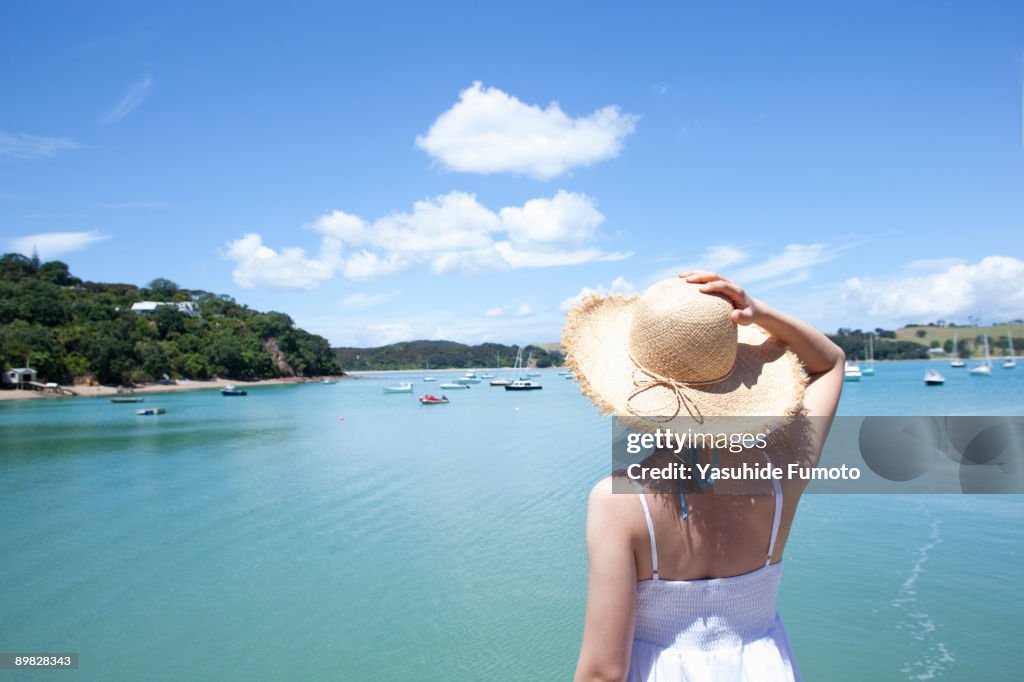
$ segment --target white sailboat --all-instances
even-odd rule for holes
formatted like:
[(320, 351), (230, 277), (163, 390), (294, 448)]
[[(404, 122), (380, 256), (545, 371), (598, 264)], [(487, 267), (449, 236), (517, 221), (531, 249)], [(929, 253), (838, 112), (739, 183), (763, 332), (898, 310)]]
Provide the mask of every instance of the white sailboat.
[(950, 363), (950, 366), (954, 368), (962, 368), (966, 366), (966, 362), (960, 358), (957, 340), (957, 336), (954, 332), (953, 341), (953, 346), (952, 351), (953, 359)]
[(511, 385), (516, 378), (516, 374), (519, 370), (522, 362), (521, 347), (517, 348), (517, 355), (511, 375), (508, 379), (502, 378), (498, 379), (494, 379), (489, 382), (489, 385), (498, 387)]
[(1001, 366), (1005, 369), (1012, 369), (1016, 367), (1016, 363), (1014, 354), (1014, 350), (1012, 336), (1012, 332), (1008, 329), (1009, 352), (1009, 356), (1003, 362)]
[(987, 334), (983, 334), (984, 356), (984, 360), (979, 364), (971, 368), (968, 372), (972, 375), (979, 376), (991, 376), (992, 370)]
[(866, 366), (861, 369), (863, 376), (873, 376), (875, 373), (873, 351), (873, 333), (869, 333), (868, 339), (869, 341)]
[(924, 378), (924, 382), (926, 386), (930, 386), (943, 385), (945, 380), (943, 376), (939, 372), (934, 369), (928, 369)]

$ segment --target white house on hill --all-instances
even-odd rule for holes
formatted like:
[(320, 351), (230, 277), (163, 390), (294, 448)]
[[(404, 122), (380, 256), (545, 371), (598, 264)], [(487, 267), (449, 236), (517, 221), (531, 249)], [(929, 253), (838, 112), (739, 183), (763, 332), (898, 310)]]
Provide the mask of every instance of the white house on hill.
[(180, 313), (197, 318), (200, 314), (197, 306), (193, 301), (177, 302), (166, 302), (143, 301), (131, 304), (131, 311), (142, 314), (154, 314), (160, 306), (174, 306)]

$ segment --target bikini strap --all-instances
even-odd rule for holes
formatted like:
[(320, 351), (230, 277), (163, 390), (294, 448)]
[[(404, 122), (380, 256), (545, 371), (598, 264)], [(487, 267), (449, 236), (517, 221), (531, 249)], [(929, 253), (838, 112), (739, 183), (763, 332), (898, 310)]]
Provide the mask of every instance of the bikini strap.
[[(773, 523), (765, 566), (768, 567), (771, 562), (778, 533), (780, 527), (783, 501), (783, 496), (780, 482), (777, 478), (772, 477), (772, 481), (775, 493), (775, 499)], [(769, 466), (772, 466), (771, 460), (765, 452), (765, 457), (768, 462)]]
[(651, 548), (652, 570), (652, 580), (659, 580), (658, 563), (658, 555), (654, 527), (647, 500), (642, 488), (634, 481), (633, 483), (637, 490), (637, 494), (641, 502), (648, 530)]

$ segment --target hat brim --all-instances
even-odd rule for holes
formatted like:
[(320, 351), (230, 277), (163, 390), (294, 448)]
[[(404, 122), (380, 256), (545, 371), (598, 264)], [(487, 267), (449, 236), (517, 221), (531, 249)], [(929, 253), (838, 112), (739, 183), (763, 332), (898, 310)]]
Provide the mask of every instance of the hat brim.
[(647, 378), (630, 358), (629, 339), (632, 318), (639, 296), (608, 296), (590, 296), (568, 313), (562, 339), (562, 347), (582, 391), (600, 410), (623, 418), (629, 425), (646, 430), (664, 427), (667, 420), (679, 418), (696, 430), (723, 430), (753, 432), (774, 427), (800, 411), (806, 378), (798, 358), (757, 325), (738, 326), (737, 356), (732, 372), (719, 382), (683, 387), (687, 405), (681, 406), (675, 390), (663, 385), (653, 385), (638, 393)]

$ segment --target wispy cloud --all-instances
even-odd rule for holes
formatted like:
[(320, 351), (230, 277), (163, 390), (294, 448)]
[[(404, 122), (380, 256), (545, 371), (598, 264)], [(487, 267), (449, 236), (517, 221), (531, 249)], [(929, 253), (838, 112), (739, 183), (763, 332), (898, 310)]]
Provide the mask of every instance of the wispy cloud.
[(153, 85), (152, 73), (147, 69), (142, 78), (131, 85), (123, 95), (99, 120), (103, 125), (115, 123), (125, 118), (144, 102)]
[(521, 318), (534, 316), (534, 312), (532, 308), (529, 304), (524, 302), (516, 306), (502, 307), (504, 306), (493, 307), (485, 311), (484, 316), (488, 318), (511, 317)]
[(595, 287), (584, 287), (576, 294), (563, 300), (559, 307), (562, 312), (566, 312), (579, 304), (586, 298), (593, 295), (599, 295), (603, 296), (614, 295), (630, 296), (636, 293), (636, 289), (634, 285), (621, 276), (619, 276), (608, 286), (599, 285)]
[[(784, 247), (783, 251), (770, 257), (765, 261), (746, 267), (735, 272), (733, 278), (743, 284), (783, 278), (804, 281), (810, 276), (806, 268), (832, 260), (836, 255), (836, 249), (832, 248), (825, 244), (791, 244)], [(801, 279), (793, 279), (795, 274)]]
[(365, 309), (384, 304), (396, 298), (400, 292), (394, 292), (374, 294), (368, 294), (360, 292), (348, 295), (342, 301), (342, 307), (346, 309), (353, 310)]
[(78, 147), (76, 143), (67, 138), (39, 136), (22, 133), (12, 133), (0, 132), (0, 158), (31, 159), (49, 158), (60, 152)]
[(144, 201), (114, 202), (97, 204), (97, 208), (117, 210), (170, 210), (176, 208), (173, 204), (163, 201)]
[(638, 116), (621, 113), (617, 106), (607, 106), (588, 115), (575, 118), (569, 116), (554, 101), (545, 108), (528, 104), (496, 88), (484, 88), (479, 81), (460, 93), (459, 101), (435, 120), (426, 134), (416, 137), (415, 144), (450, 170), (486, 174), (503, 172), (528, 175), (544, 180), (556, 177), (576, 166), (585, 166), (618, 156), (623, 147), (625, 137), (634, 132)]
[(80, 231), (76, 232), (51, 232), (34, 234), (17, 237), (9, 241), (9, 246), (13, 251), (27, 255), (37, 252), (42, 260), (51, 259), (65, 254), (83, 249), (96, 242), (110, 238), (95, 231)]

